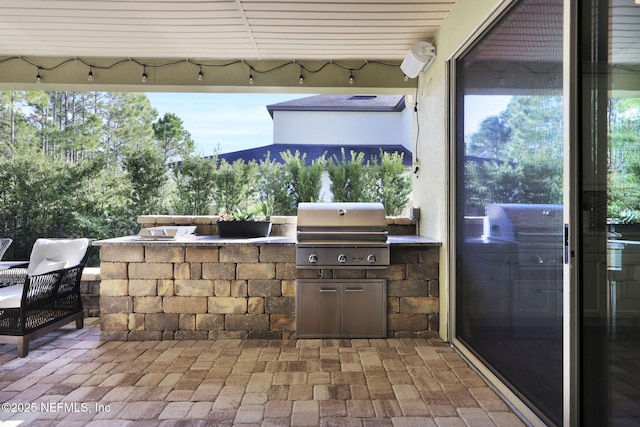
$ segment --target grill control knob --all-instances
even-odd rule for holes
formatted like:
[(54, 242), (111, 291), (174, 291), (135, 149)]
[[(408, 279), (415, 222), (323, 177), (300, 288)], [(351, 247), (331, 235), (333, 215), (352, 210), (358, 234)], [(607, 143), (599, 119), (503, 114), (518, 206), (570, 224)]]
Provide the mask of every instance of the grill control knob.
[(376, 262), (377, 262), (376, 256), (373, 254), (371, 254), (367, 256), (367, 261), (372, 264)]
[(339, 254), (337, 258), (338, 262), (342, 263), (346, 263), (348, 260), (345, 254)]
[(316, 263), (318, 262), (318, 258), (317, 254), (313, 254), (309, 255), (308, 259), (310, 263)]

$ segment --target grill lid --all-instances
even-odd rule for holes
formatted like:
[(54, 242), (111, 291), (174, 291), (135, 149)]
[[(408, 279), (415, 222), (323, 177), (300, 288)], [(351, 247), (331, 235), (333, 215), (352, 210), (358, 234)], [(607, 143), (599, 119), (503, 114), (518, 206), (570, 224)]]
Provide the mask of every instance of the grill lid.
[(545, 242), (552, 243), (562, 234), (563, 214), (562, 205), (546, 204), (488, 204), (486, 208), (486, 220), (484, 226), (484, 235), (487, 237), (515, 242)]
[(299, 242), (306, 241), (340, 240), (359, 241), (386, 241), (387, 235), (387, 228), (386, 215), (382, 203), (340, 202), (338, 203), (302, 203), (298, 204), (297, 228), (297, 237)]

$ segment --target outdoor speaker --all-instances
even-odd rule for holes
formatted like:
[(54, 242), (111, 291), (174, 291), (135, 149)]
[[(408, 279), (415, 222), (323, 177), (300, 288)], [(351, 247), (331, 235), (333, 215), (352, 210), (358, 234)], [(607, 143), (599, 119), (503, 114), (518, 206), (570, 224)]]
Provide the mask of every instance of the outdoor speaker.
[(422, 41), (421, 42), (417, 42), (411, 47), (402, 63), (400, 67), (404, 74), (410, 78), (415, 78), (421, 72), (429, 66), (436, 56), (435, 52), (435, 48), (431, 43)]

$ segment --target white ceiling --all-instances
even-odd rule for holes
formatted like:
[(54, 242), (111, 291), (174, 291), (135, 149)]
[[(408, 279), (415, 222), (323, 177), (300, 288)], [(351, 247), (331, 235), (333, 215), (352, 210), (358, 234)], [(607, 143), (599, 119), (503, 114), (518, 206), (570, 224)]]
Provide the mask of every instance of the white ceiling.
[(111, 57), (276, 60), (317, 60), (350, 59), (401, 60), (414, 42), (422, 40), (431, 41), (456, 1), (452, 0), (400, 0), (396, 1), (366, 0), (345, 1), (335, 0), (50, 0), (0, 0), (0, 56)]

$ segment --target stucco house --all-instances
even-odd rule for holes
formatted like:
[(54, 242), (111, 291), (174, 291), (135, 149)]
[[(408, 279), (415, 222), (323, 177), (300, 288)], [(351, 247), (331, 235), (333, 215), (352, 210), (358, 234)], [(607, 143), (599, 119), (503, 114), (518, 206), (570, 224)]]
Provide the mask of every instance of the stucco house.
[[(412, 162), (412, 114), (405, 104), (405, 97), (401, 95), (356, 95), (326, 94), (301, 98), (265, 106), (273, 120), (273, 144), (226, 153), (219, 154), (218, 158), (231, 162), (241, 159), (245, 161), (261, 161), (269, 154), (271, 159), (282, 162), (280, 153), (288, 151), (292, 153), (299, 152), (306, 155), (307, 165), (324, 154), (327, 159), (333, 158), (341, 160), (343, 149), (348, 159), (351, 151), (364, 154), (367, 161), (374, 157), (379, 157), (380, 152), (401, 154), (407, 175), (410, 174)], [(331, 201), (330, 180), (326, 171), (322, 179), (321, 199), (325, 201)]]

